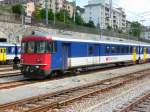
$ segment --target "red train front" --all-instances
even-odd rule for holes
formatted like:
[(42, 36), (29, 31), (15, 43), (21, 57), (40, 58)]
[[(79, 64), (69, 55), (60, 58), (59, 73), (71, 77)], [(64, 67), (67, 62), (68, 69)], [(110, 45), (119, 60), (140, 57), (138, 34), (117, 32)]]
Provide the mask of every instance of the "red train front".
[(50, 49), (51, 37), (49, 36), (31, 36), (27, 37), (24, 37), (22, 40), (22, 52), (21, 56), (22, 68), (21, 70), (25, 77), (35, 78), (42, 79), (49, 75), (51, 71), (50, 69), (51, 67), (50, 68), (51, 62), (51, 56)]

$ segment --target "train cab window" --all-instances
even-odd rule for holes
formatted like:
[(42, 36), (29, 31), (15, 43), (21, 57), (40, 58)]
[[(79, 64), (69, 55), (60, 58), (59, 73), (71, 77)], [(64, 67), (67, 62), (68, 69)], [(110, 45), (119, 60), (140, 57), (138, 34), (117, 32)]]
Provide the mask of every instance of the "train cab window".
[(34, 53), (35, 51), (35, 42), (28, 42), (27, 46), (29, 47), (25, 50), (27, 50), (27, 53)]
[(91, 46), (89, 46), (88, 51), (89, 56), (93, 55), (93, 47)]
[(105, 53), (108, 54), (110, 53), (110, 46), (108, 44), (105, 49)]
[(46, 41), (40, 41), (36, 43), (36, 50), (37, 48), (36, 52), (39, 53), (46, 53), (47, 51), (47, 46), (46, 48), (47, 44), (46, 46)]

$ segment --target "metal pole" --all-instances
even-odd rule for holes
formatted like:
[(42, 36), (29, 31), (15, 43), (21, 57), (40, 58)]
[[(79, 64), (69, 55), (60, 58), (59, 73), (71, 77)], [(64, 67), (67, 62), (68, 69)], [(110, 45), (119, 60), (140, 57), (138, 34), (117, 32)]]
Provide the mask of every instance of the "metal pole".
[(76, 21), (76, 0), (74, 0), (74, 24)]
[(22, 5), (21, 13), (23, 14), (21, 14), (22, 20), (22, 26), (24, 26), (24, 21), (25, 23), (24, 18), (25, 20), (24, 15), (24, 6)]
[(48, 25), (48, 0), (45, 0), (45, 5), (46, 17), (46, 25)]
[(64, 12), (64, 24), (66, 22), (66, 18), (65, 9)]
[(111, 19), (109, 19), (110, 23), (110, 27), (112, 24), (111, 18), (112, 16), (112, 0), (109, 0), (110, 8), (109, 18)]
[(54, 7), (54, 24), (56, 24), (56, 2), (55, 0)]

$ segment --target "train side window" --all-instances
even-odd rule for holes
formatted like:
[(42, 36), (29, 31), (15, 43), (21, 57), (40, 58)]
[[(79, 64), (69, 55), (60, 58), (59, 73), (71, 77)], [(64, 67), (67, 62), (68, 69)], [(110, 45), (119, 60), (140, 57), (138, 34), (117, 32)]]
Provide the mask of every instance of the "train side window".
[(88, 52), (89, 56), (93, 55), (93, 47), (91, 46), (88, 47)]
[(121, 53), (125, 53), (125, 47), (123, 45), (121, 48)]
[(11, 47), (8, 47), (8, 54), (11, 54)]
[(130, 53), (133, 53), (133, 47), (131, 45), (130, 49)]
[(108, 44), (105, 49), (105, 53), (108, 54), (110, 53), (110, 46)]
[(117, 53), (120, 53), (120, 46), (117, 46), (116, 51), (117, 49)]
[(129, 53), (129, 47), (127, 45), (126, 49), (126, 53)]
[(113, 46), (111, 48), (111, 53), (116, 53), (116, 48), (117, 47)]
[(1, 53), (3, 53), (3, 49), (1, 49)]

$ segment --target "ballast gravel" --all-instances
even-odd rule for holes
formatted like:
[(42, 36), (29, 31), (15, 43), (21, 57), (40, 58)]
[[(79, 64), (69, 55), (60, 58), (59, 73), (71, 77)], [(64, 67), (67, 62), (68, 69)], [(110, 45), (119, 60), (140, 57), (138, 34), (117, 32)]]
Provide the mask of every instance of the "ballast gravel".
[(28, 98), (45, 94), (53, 92), (55, 92), (67, 89), (84, 85), (88, 83), (94, 83), (92, 82), (103, 80), (114, 77), (131, 73), (145, 69), (150, 69), (150, 64), (141, 64), (143, 65), (138, 65), (126, 67), (118, 69), (111, 70), (98, 72), (94, 73), (86, 74), (88, 75), (75, 76), (62, 79), (56, 80), (51, 80), (47, 82), (41, 82), (34, 84), (26, 85), (9, 89), (0, 90), (0, 105), (20, 100), (27, 98)]
[(70, 105), (59, 110), (56, 112), (113, 112), (113, 110), (116, 110), (120, 108), (125, 104), (131, 101), (135, 98), (143, 94), (148, 91), (150, 91), (150, 77), (148, 77), (143, 80), (135, 81), (124, 86), (113, 90), (109, 92), (103, 93), (105, 94), (101, 94), (94, 96), (92, 96), (88, 98), (86, 98), (80, 101), (75, 102)]

